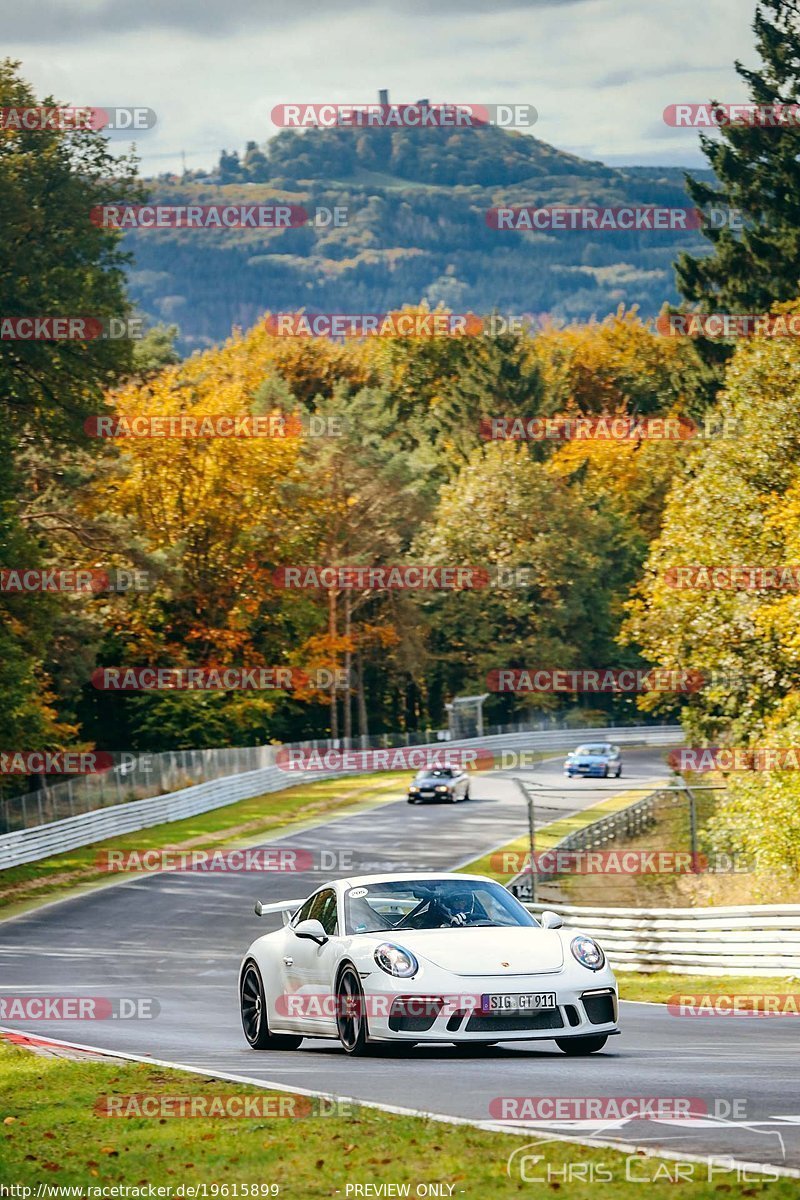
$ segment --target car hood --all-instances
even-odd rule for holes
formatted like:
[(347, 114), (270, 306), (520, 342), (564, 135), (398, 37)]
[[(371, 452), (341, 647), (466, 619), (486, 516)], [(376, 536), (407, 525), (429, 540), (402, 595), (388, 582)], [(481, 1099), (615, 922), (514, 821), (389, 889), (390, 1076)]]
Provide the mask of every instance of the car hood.
[(557, 932), (533, 927), (481, 927), (467, 928), (421, 930), (398, 930), (396, 938), (388, 934), (383, 940), (394, 941), (412, 951), (417, 956), (455, 975), (466, 977), (529, 974), (561, 970), (564, 963), (563, 943)]

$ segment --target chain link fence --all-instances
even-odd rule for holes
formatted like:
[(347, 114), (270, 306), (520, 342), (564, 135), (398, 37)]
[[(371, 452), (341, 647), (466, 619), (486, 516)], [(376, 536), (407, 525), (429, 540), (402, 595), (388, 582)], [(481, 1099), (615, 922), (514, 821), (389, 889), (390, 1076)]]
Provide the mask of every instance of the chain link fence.
[[(699, 799), (683, 786), (660, 787), (613, 813), (603, 816), (568, 835), (536, 856), (535, 871), (535, 886), (551, 884), (567, 879), (578, 869), (570, 854), (621, 852), (636, 846), (635, 840), (649, 834), (655, 835), (657, 852), (666, 856), (665, 862), (677, 855), (681, 870), (724, 871), (747, 869), (730, 853), (715, 852), (703, 844), (704, 838), (697, 839), (698, 807), (702, 817), (714, 805), (707, 793), (721, 790), (725, 787), (703, 789)], [(510, 890), (523, 901), (531, 901), (533, 893), (531, 867), (528, 863), (525, 869), (509, 882)], [(542, 794), (524, 787), (526, 794), (533, 797), (536, 807), (541, 808)], [(646, 857), (647, 851), (640, 844), (638, 852)]]

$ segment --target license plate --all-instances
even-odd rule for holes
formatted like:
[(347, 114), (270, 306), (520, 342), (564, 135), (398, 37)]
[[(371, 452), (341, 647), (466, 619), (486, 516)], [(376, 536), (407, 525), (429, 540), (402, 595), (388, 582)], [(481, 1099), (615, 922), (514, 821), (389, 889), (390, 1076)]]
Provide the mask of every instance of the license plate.
[(432, 797), (435, 793), (431, 790), (422, 790), (420, 793), (421, 796), (426, 797)]
[(537, 1011), (545, 1009), (552, 1009), (556, 1007), (556, 993), (526, 993), (524, 994), (484, 994), (481, 998), (481, 1012), (486, 1013)]

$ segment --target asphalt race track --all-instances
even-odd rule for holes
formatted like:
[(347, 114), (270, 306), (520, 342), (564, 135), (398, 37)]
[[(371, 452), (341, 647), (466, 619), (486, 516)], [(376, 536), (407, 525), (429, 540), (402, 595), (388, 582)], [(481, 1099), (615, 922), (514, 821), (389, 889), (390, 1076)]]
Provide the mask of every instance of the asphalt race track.
[[(2, 994), (155, 997), (161, 1009), (154, 1020), (3, 1022), (4, 1027), (218, 1072), (365, 1101), (490, 1122), (490, 1102), (496, 1097), (694, 1097), (705, 1101), (709, 1117), (677, 1123), (646, 1121), (530, 1125), (532, 1138), (556, 1133), (663, 1149), (674, 1155), (729, 1155), (739, 1160), (800, 1169), (800, 1088), (797, 1077), (799, 1018), (682, 1018), (669, 1015), (663, 1006), (622, 1003), (622, 1036), (611, 1038), (601, 1055), (569, 1060), (550, 1042), (511, 1044), (478, 1050), (446, 1046), (395, 1050), (364, 1059), (349, 1059), (333, 1041), (305, 1041), (299, 1051), (256, 1053), (247, 1048), (239, 1025), (237, 967), (249, 942), (281, 921), (253, 916), (253, 901), (302, 897), (324, 880), (320, 873), (213, 874), (163, 873), (142, 876), (57, 903), (0, 924), (0, 990)], [(510, 776), (496, 773), (473, 779), (471, 801), (457, 805), (410, 806), (402, 799), (286, 837), (274, 844), (338, 853), (346, 868), (329, 874), (452, 868), (525, 832), (528, 823), (521, 793)], [(542, 792), (539, 824), (584, 807), (623, 787), (641, 786), (664, 775), (663, 750), (627, 751), (622, 781), (564, 780), (559, 761), (539, 765), (529, 777), (557, 790)]]

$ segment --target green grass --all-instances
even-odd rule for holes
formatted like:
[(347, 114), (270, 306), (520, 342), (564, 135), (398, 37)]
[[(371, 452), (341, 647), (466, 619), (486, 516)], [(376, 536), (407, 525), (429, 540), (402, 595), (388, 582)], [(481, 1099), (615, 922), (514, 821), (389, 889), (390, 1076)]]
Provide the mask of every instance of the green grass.
[(273, 836), (302, 824), (330, 817), (355, 806), (369, 805), (397, 798), (407, 784), (409, 772), (383, 773), (364, 776), (339, 778), (304, 784), (279, 792), (262, 795), (180, 820), (163, 824), (79, 848), (48, 858), (0, 872), (0, 909), (5, 917), (41, 901), (62, 895), (80, 885), (99, 885), (121, 877), (118, 873), (110, 874), (97, 866), (97, 855), (103, 851), (172, 848), (210, 849), (256, 843), (266, 835)]
[[(346, 1197), (346, 1184), (409, 1184), (413, 1196), (418, 1183), (449, 1183), (453, 1196), (467, 1200), (542, 1195), (543, 1188), (505, 1174), (509, 1154), (535, 1140), (533, 1133), (520, 1137), (355, 1107), (345, 1115), (246, 1118), (108, 1117), (96, 1114), (95, 1107), (104, 1096), (271, 1096), (284, 1095), (145, 1064), (48, 1058), (0, 1043), (0, 1155), (3, 1183), (36, 1186), (196, 1186), (227, 1185), (231, 1197), (234, 1184), (276, 1184), (286, 1198)], [(733, 1172), (720, 1174), (709, 1184), (707, 1164), (694, 1164), (694, 1182), (668, 1182), (676, 1164), (562, 1142), (546, 1142), (527, 1151), (544, 1157), (529, 1168), (542, 1176), (550, 1169), (553, 1181), (543, 1189), (549, 1195), (559, 1192), (573, 1200), (640, 1200), (641, 1183), (626, 1182), (626, 1172), (659, 1181), (648, 1183), (647, 1200), (706, 1200), (734, 1193), (771, 1200), (789, 1200), (797, 1195), (797, 1180), (787, 1179), (748, 1182), (743, 1192)], [(597, 1173), (600, 1169), (613, 1180), (562, 1183), (565, 1170)], [(498, 1095), (503, 1093), (502, 1075), (498, 1075)]]
[(621, 999), (665, 1003), (678, 994), (691, 995), (743, 995), (776, 994), (780, 995), (800, 993), (800, 981), (786, 976), (760, 978), (753, 976), (670, 974), (666, 972), (646, 973), (617, 971), (616, 975)]

